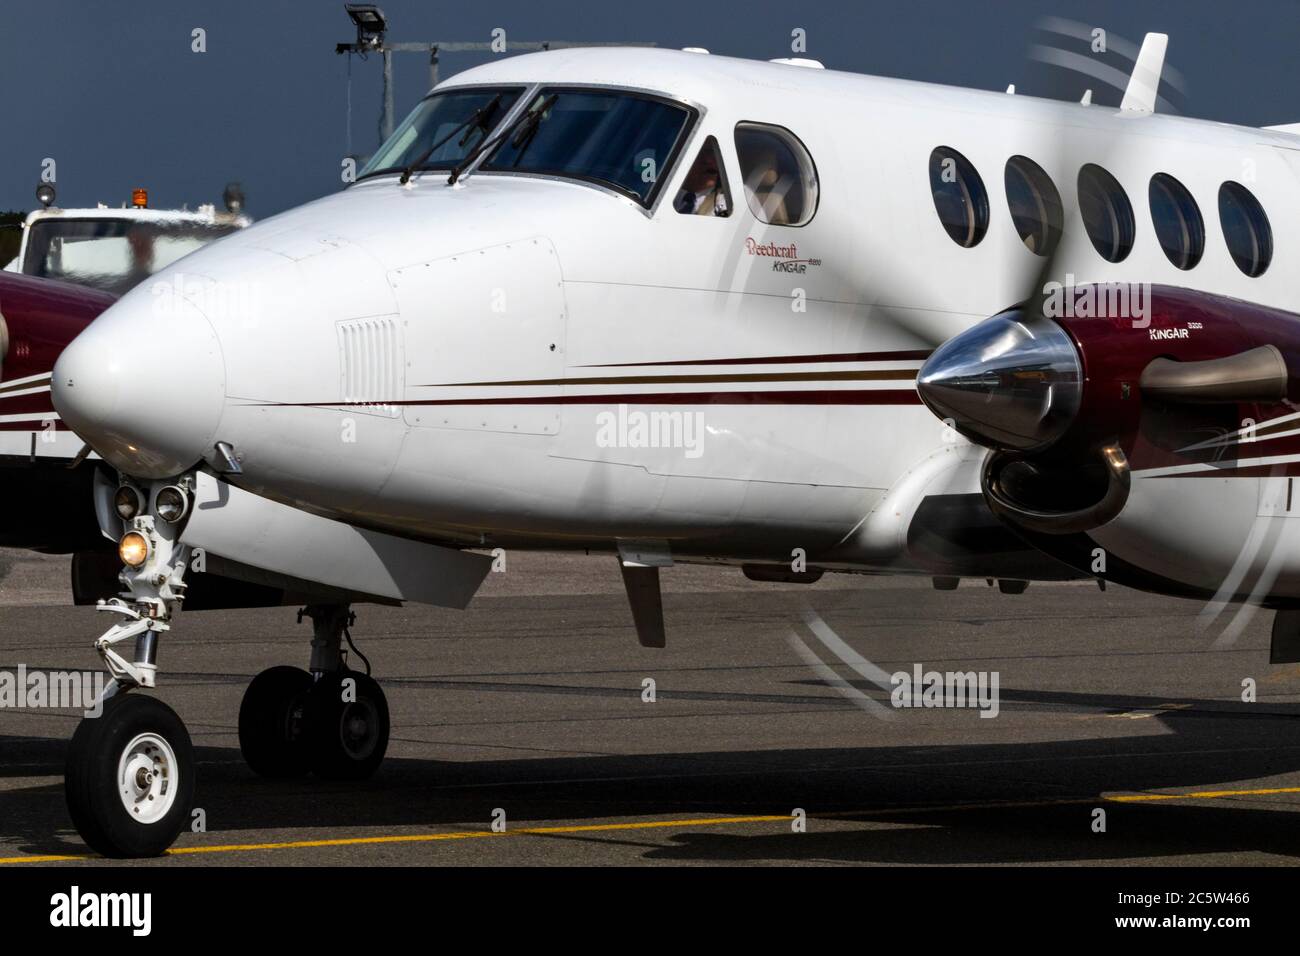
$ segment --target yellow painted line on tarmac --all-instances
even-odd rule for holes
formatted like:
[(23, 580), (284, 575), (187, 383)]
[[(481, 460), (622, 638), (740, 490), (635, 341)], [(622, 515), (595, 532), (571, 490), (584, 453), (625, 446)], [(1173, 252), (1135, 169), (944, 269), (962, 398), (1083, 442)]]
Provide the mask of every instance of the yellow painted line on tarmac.
[(5, 858), (0, 858), (0, 864), (34, 863), (74, 861), (95, 858), (90, 854), (81, 854), (79, 855), (34, 855)]
[[(674, 828), (692, 828), (763, 823), (790, 822), (792, 815), (780, 814), (660, 820), (519, 828), (498, 832), (486, 830), (384, 835), (380, 836), (184, 847), (174, 847), (165, 852), (168, 856), (415, 843), (515, 836), (536, 836)], [(1300, 787), (1272, 788), (1161, 793), (1120, 794), (1058, 800), (989, 802), (985, 803), (884, 808), (809, 814), (814, 818), (844, 818), (1058, 806), (1091, 804), (1099, 801), (1125, 803), (1220, 799), (1230, 797), (1300, 794)], [(96, 858), (92, 853), (69, 855), (34, 855), (0, 858), (0, 865), (26, 863), (69, 862)]]
[(1162, 801), (1184, 799), (1215, 799), (1239, 796), (1256, 796), (1300, 793), (1300, 787), (1207, 791), (1168, 794), (1160, 793), (1153, 793), (1107, 796), (1106, 800), (1114, 802), (1135, 802)]
[(166, 855), (178, 855), (217, 852), (237, 852), (267, 850), (426, 842), (510, 836), (566, 834), (606, 831), (624, 831), (674, 827), (698, 827), (765, 822), (790, 821), (790, 815), (753, 815), (749, 816), (721, 817), (601, 824), (573, 825), (508, 829), (502, 832), (486, 831), (460, 831), (426, 834), (411, 834), (254, 844), (242, 844), (218, 846), (182, 847), (168, 850)]
[[(788, 822), (793, 818), (789, 815), (751, 815), (743, 816), (558, 826), (509, 829), (503, 832), (485, 831), (457, 831), (437, 833), (404, 834), (364, 837), (186, 847), (174, 847), (164, 853), (168, 856), (213, 853), (241, 852), (427, 842), (511, 836), (568, 834), (589, 832), (642, 830), (646, 829), (696, 827), (773, 822)], [(53, 855), (0, 858), (0, 864), (71, 861), (95, 858), (93, 854)]]

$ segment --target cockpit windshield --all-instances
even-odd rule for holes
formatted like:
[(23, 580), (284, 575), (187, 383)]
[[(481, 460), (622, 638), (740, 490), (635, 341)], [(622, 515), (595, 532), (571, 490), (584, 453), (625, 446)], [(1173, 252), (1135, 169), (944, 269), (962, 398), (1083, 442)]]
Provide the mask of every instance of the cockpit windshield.
[(655, 195), (660, 177), (669, 171), (697, 111), (679, 103), (644, 94), (612, 90), (543, 88), (481, 167), (486, 172), (522, 172), (578, 179), (609, 187), (648, 207)]
[(423, 100), (379, 149), (361, 171), (358, 178), (380, 173), (401, 171), (415, 163), (417, 169), (447, 170), (458, 164), (503, 119), (522, 92), (522, 88), (476, 88), (456, 89), (431, 95)]

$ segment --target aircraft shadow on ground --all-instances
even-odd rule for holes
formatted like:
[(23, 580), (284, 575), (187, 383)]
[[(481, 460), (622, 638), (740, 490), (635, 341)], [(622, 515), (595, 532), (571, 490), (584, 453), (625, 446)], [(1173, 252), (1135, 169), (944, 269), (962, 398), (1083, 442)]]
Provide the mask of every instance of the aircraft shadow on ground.
[[(595, 840), (643, 847), (643, 861), (824, 861), (876, 863), (955, 863), (1096, 862), (1255, 851), (1300, 859), (1300, 813), (1271, 808), (1264, 797), (1188, 804), (1104, 802), (1099, 793), (1171, 790), (1232, 789), (1232, 781), (1251, 781), (1300, 770), (1300, 704), (1235, 705), (1218, 701), (1002, 690), (1004, 707), (1036, 705), (1121, 711), (1185, 702), (1189, 709), (1155, 712), (1161, 732), (1063, 741), (990, 744), (777, 749), (453, 762), (390, 758), (372, 780), (355, 784), (259, 780), (243, 765), (236, 748), (200, 747), (197, 804), (206, 810), (209, 838), (228, 832), (269, 831), (266, 840), (321, 838), (344, 828), (447, 827), (485, 830), (494, 807), (505, 807), (512, 828), (553, 823), (600, 824), (627, 817), (789, 814), (796, 806), (808, 811), (807, 833), (796, 834), (780, 822), (757, 824), (742, 834), (684, 828), (667, 839), (636, 830), (556, 835), (560, 839)], [(0, 792), (0, 829), (28, 854), (85, 852), (67, 817), (60, 785)], [(0, 738), (0, 778), (60, 773), (67, 744), (64, 739)], [(1097, 805), (1107, 810), (1107, 833), (1094, 833), (1090, 825)], [(864, 737), (873, 724), (864, 716)]]

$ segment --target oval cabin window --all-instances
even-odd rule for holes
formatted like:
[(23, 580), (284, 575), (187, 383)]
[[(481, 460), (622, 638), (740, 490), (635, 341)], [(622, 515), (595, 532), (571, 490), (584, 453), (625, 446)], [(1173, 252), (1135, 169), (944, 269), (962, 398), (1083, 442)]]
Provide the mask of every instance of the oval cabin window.
[(1221, 226), (1228, 249), (1236, 265), (1246, 276), (1257, 277), (1268, 268), (1272, 254), (1272, 236), (1268, 217), (1256, 197), (1245, 186), (1228, 180), (1221, 185), (1218, 198)]
[(931, 151), (929, 173), (933, 200), (940, 223), (953, 241), (969, 249), (979, 243), (987, 230), (989, 216), (987, 194), (980, 176), (971, 163), (961, 154), (950, 147), (940, 146)]
[(1046, 172), (1037, 164), (1026, 157), (1017, 155), (1007, 161), (1004, 173), (1004, 181), (1009, 211), (1015, 229), (1027, 248), (1036, 255), (1045, 256), (1051, 253), (1060, 239), (1063, 227), (1063, 208), (1059, 192)]
[(1135, 221), (1131, 202), (1119, 182), (1107, 171), (1098, 165), (1086, 164), (1080, 170), (1078, 177), (1078, 198), (1081, 216), (1088, 236), (1099, 255), (1109, 262), (1116, 263), (1123, 261), (1132, 250), (1135, 233)]
[(1191, 270), (1199, 261), (1204, 251), (1204, 228), (1202, 216), (1194, 199), (1184, 185), (1168, 174), (1158, 173), (1150, 179), (1149, 200), (1153, 224), (1160, 245), (1172, 264), (1182, 270)]

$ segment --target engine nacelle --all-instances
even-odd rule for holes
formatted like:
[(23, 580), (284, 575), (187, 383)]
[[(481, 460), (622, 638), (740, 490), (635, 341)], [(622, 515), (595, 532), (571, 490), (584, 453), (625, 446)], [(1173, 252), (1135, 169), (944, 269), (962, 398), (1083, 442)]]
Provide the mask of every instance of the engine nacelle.
[[(1091, 543), (1106, 537), (1130, 555), (1136, 585), (1180, 592), (1218, 592), (1229, 567), (1237, 566), (1262, 507), (1259, 478), (1288, 479), (1300, 470), (1300, 315), (1229, 298), (1180, 288), (1088, 286), (1075, 289), (1062, 308), (1041, 310), (1038, 302), (1000, 314), (943, 344), (922, 368), (917, 385), (926, 404), (968, 438), (991, 449), (982, 472), (982, 488), (991, 509), (1042, 548), (1079, 566), (1081, 534)], [(1275, 561), (1276, 590), (1287, 591), (1288, 567)], [(1136, 572), (1155, 564), (1165, 568), (1152, 582)], [(1143, 502), (1134, 507), (1140, 484)]]

